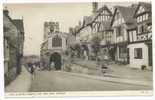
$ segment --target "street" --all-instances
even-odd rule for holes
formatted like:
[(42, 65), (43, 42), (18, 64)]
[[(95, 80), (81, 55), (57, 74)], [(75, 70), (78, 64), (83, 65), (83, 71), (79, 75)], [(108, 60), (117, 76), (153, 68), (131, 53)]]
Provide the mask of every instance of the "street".
[(122, 83), (110, 82), (99, 80), (97, 80), (89, 78), (78, 76), (74, 76), (70, 73), (61, 71), (37, 71), (35, 77), (32, 81), (31, 88), (30, 87), (30, 92), (45, 92), (62, 91), (111, 91), (128, 90), (151, 90), (152, 88), (153, 87), (146, 86), (134, 85)]

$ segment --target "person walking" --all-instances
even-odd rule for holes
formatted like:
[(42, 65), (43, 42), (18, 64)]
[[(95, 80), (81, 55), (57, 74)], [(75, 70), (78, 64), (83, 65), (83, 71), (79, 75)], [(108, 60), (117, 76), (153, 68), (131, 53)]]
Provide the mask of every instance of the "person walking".
[(30, 71), (32, 78), (33, 79), (34, 79), (35, 73), (35, 68), (34, 64), (31, 63), (30, 66)]
[(51, 62), (50, 67), (51, 70), (55, 70), (55, 66), (54, 62)]

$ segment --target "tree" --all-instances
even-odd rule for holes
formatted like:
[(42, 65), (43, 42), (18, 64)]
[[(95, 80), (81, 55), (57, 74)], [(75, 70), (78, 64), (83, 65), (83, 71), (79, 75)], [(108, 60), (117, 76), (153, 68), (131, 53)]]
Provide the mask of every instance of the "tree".
[(77, 52), (77, 56), (80, 57), (81, 55), (81, 45), (77, 43), (77, 44), (74, 45), (75, 51)]
[(96, 56), (97, 56), (99, 51), (100, 51), (100, 45), (101, 39), (97, 36), (96, 36), (92, 38), (91, 42), (91, 46), (93, 51), (95, 55)]

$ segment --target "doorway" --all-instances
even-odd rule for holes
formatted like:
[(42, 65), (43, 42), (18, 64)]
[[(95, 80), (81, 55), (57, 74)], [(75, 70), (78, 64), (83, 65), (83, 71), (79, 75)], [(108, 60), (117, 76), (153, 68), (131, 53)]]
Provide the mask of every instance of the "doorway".
[(50, 64), (53, 63), (54, 63), (54, 68), (57, 70), (61, 70), (61, 64), (62, 66), (61, 61), (61, 55), (59, 53), (55, 52), (56, 53), (51, 54), (50, 60)]
[(153, 63), (152, 58), (152, 44), (148, 44), (148, 52), (149, 60), (148, 58), (149, 62), (149, 66), (152, 66), (152, 61)]

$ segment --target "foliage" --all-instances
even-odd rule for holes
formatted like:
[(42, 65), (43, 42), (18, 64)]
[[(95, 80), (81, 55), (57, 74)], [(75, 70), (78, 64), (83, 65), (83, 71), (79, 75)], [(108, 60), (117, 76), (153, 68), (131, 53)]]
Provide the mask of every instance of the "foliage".
[(100, 50), (100, 45), (101, 39), (98, 37), (96, 36), (92, 38), (91, 42), (91, 46), (95, 55), (96, 57), (97, 55)]

